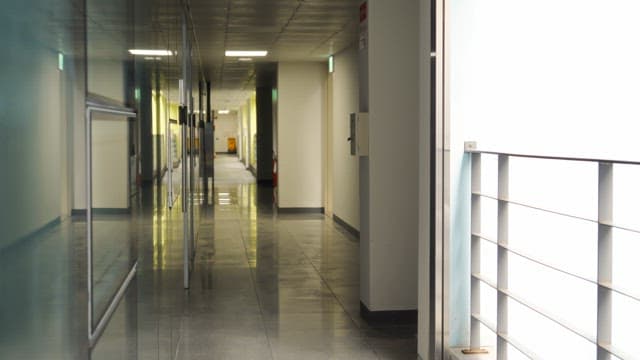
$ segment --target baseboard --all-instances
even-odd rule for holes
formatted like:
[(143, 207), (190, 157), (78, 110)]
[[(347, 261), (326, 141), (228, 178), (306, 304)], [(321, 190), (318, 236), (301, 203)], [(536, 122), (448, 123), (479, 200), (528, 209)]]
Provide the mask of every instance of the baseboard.
[(322, 207), (318, 208), (306, 207), (278, 207), (277, 209), (278, 213), (285, 214), (323, 214), (324, 212), (324, 208)]
[[(120, 215), (131, 214), (131, 208), (93, 208), (93, 214), (98, 215)], [(71, 216), (74, 217), (86, 216), (86, 209), (71, 209)]]
[(5, 246), (0, 248), (0, 253), (7, 251), (9, 251), (14, 248), (18, 247), (26, 241), (37, 238), (38, 236), (42, 235), (51, 229), (61, 224), (62, 220), (60, 216), (59, 216), (31, 232), (16, 239)]
[(418, 313), (417, 310), (404, 310), (382, 311), (370, 311), (364, 303), (360, 302), (360, 314), (362, 318), (369, 322), (377, 323), (400, 324), (417, 324)]
[(333, 217), (333, 221), (340, 225), (342, 227), (348, 232), (354, 236), (358, 239), (360, 239), (360, 234), (359, 230), (356, 229), (343, 220), (339, 217), (334, 214), (333, 213), (332, 219)]

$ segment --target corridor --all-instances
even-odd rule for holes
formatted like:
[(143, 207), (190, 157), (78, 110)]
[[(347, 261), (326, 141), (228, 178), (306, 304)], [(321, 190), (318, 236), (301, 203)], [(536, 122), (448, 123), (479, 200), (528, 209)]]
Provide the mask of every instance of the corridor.
[[(359, 241), (322, 215), (277, 215), (272, 208), (272, 188), (259, 186), (245, 181), (251, 176), (235, 157), (219, 156), (216, 160), (216, 180), (213, 193), (198, 207), (201, 214), (192, 287), (188, 291), (182, 290), (182, 246), (180, 209), (166, 210), (159, 208), (145, 215), (154, 219), (142, 219), (153, 235), (141, 237), (149, 240), (139, 244), (139, 267), (137, 283), (132, 288), (138, 295), (129, 294), (93, 352), (93, 358), (108, 359), (128, 356), (135, 351), (131, 340), (132, 328), (136, 327), (138, 359), (416, 359), (416, 325), (379, 325), (366, 323), (359, 315)], [(137, 312), (137, 322), (130, 318)]]

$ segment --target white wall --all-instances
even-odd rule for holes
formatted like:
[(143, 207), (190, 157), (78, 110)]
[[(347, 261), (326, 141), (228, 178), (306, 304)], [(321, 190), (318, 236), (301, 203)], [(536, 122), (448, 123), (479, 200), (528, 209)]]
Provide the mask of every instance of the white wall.
[(333, 126), (332, 142), (333, 154), (332, 158), (333, 172), (333, 213), (355, 229), (360, 229), (359, 184), (359, 176), (358, 157), (350, 155), (350, 144), (347, 140), (350, 135), (349, 114), (358, 112), (358, 57), (357, 48), (354, 46), (334, 56), (335, 65), (332, 77), (332, 88), (330, 92), (333, 104), (332, 108)]
[(369, 216), (368, 231), (361, 233), (361, 283), (361, 301), (372, 311), (409, 310), (417, 309), (418, 267), (418, 173), (419, 91), (419, 32), (418, 3), (410, 0), (389, 2), (369, 2), (368, 28), (369, 34), (368, 61), (370, 144), (368, 171), (369, 188), (365, 195), (369, 197), (369, 206), (360, 210), (367, 211)]
[(236, 138), (236, 145), (238, 145), (238, 115), (235, 111), (231, 113), (226, 115), (221, 114), (217, 115), (217, 118), (215, 123), (216, 127), (215, 136), (215, 152), (228, 152), (228, 138)]
[(322, 167), (323, 149), (321, 136), (326, 118), (326, 83), (327, 71), (324, 63), (278, 63), (278, 89), (279, 93), (278, 104), (278, 160), (279, 164), (278, 187), (278, 206), (284, 208), (319, 208), (323, 206), (323, 174)]
[(124, 209), (129, 207), (128, 170), (129, 163), (128, 150), (128, 122), (121, 117), (117, 117), (94, 114), (92, 122), (92, 203), (94, 208)]
[[(0, 196), (5, 204), (0, 210), (0, 250), (12, 244), (58, 218), (69, 215), (72, 185), (71, 174), (71, 121), (78, 110), (84, 107), (84, 89), (83, 60), (75, 61), (73, 48), (66, 47), (73, 41), (73, 31), (64, 25), (48, 26), (44, 25), (51, 16), (68, 17), (80, 16), (70, 4), (42, 2), (26, 4), (17, 2), (4, 4), (0, 19), (0, 31), (4, 45), (11, 49), (11, 55), (0, 61), (0, 77), (2, 81), (0, 88), (0, 141), (3, 153), (1, 161)], [(58, 52), (66, 53), (63, 70), (58, 69)], [(17, 302), (29, 299), (15, 298)], [(14, 276), (11, 274), (0, 274), (0, 276)]]

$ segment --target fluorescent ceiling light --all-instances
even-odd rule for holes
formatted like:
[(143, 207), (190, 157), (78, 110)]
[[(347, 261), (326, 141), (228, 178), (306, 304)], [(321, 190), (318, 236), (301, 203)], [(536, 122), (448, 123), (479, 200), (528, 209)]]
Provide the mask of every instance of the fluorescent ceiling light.
[(253, 60), (252, 58), (242, 57), (237, 59), (239, 60), (238, 61), (244, 62), (248, 62)]
[(173, 55), (173, 52), (169, 50), (159, 50), (137, 49), (130, 49), (129, 52), (134, 55), (153, 56), (169, 56)]
[(225, 56), (230, 57), (263, 57), (267, 55), (268, 51), (263, 50), (251, 51), (234, 51), (229, 50), (225, 51)]
[(230, 113), (230, 110), (220, 110), (219, 109), (218, 114), (222, 114), (225, 115)]

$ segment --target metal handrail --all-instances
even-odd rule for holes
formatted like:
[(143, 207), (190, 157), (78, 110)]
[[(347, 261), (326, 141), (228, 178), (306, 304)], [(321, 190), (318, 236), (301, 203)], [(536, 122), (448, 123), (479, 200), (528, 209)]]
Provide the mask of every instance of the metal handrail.
[(86, 101), (85, 128), (85, 151), (86, 157), (85, 161), (86, 189), (86, 211), (87, 233), (87, 279), (88, 301), (88, 333), (89, 347), (92, 348), (97, 342), (107, 325), (111, 317), (115, 311), (137, 270), (137, 261), (132, 265), (126, 277), (121, 284), (118, 290), (110, 302), (106, 310), (99, 320), (94, 330), (93, 323), (93, 232), (92, 222), (93, 218), (92, 203), (92, 114), (95, 112), (113, 115), (125, 116), (128, 118), (137, 118), (137, 113), (130, 108), (112, 106), (91, 101)]
[[(610, 354), (619, 357), (624, 354), (611, 346), (611, 297), (614, 292), (640, 303), (640, 297), (612, 285), (612, 247), (613, 241), (611, 229), (619, 229), (639, 233), (638, 230), (616, 225), (613, 220), (613, 165), (640, 165), (639, 161), (536, 155), (478, 150), (474, 142), (466, 142), (464, 152), (471, 155), (471, 231), (470, 235), (471, 247), (471, 305), (472, 309), (471, 348), (478, 347), (478, 329), (473, 323), (485, 323), (487, 319), (481, 319), (478, 313), (479, 281), (497, 290), (498, 302), (497, 326), (493, 331), (500, 341), (513, 344), (506, 331), (507, 311), (506, 305), (500, 307), (500, 301), (513, 300), (578, 336), (595, 345), (598, 351), (598, 359), (605, 358)], [(529, 256), (509, 246), (509, 205), (520, 206), (539, 211), (596, 224), (598, 228), (598, 279), (592, 280), (567, 271)], [(598, 168), (598, 213), (596, 220), (551, 210), (511, 200), (509, 196), (509, 161), (511, 157), (558, 161), (566, 161), (595, 163)], [(598, 287), (598, 312), (597, 327), (595, 336), (587, 331), (572, 326), (555, 314), (549, 313), (508, 290), (508, 257), (510, 253), (563, 274), (594, 284)], [(479, 202), (483, 198), (490, 199), (498, 202), (498, 240), (492, 240), (481, 235), (479, 225), (481, 211)], [(497, 246), (498, 254), (498, 283), (494, 284), (479, 273), (482, 258), (478, 248), (480, 240), (486, 240)], [(481, 167), (482, 155), (498, 155), (498, 196), (482, 194), (481, 187), (482, 172)]]
[(577, 157), (555, 156), (539, 155), (518, 153), (514, 153), (491, 151), (481, 150), (475, 149), (473, 144), (465, 143), (465, 152), (471, 154), (501, 155), (512, 157), (529, 158), (536, 159), (569, 161), (603, 163), (619, 164), (630, 165), (640, 165), (640, 161), (621, 160), (597, 158), (583, 158)]

